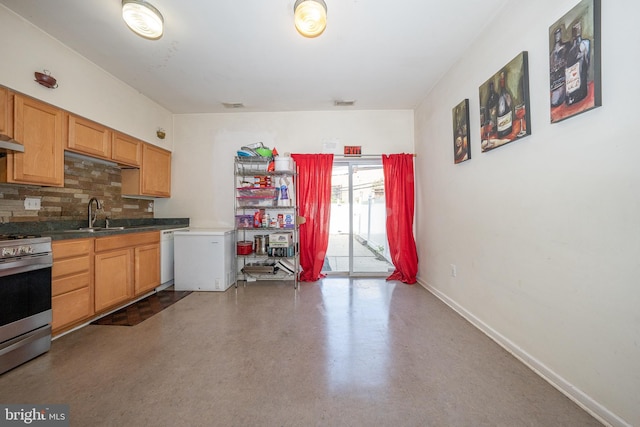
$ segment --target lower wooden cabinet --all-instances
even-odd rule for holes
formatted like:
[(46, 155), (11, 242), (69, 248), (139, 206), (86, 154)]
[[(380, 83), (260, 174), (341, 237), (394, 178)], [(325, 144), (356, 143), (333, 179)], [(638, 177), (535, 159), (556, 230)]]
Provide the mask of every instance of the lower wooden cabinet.
[(53, 336), (91, 320), (101, 314), (113, 309), (123, 306), (160, 285), (160, 231), (150, 231), (138, 233), (121, 234), (98, 238), (61, 240), (52, 242), (53, 253), (52, 286)]
[(133, 297), (133, 253), (131, 249), (121, 249), (95, 254), (95, 304), (96, 312), (100, 312), (125, 302)]
[(134, 251), (135, 267), (134, 292), (136, 296), (152, 290), (160, 284), (160, 243), (153, 244), (136, 247)]
[(54, 334), (77, 325), (94, 315), (93, 282), (93, 239), (73, 239), (75, 240), (54, 241), (52, 244), (53, 256), (52, 281), (52, 329)]
[(133, 298), (151, 290), (160, 284), (160, 235), (158, 231), (117, 235), (95, 239), (95, 311), (99, 313), (122, 304)]

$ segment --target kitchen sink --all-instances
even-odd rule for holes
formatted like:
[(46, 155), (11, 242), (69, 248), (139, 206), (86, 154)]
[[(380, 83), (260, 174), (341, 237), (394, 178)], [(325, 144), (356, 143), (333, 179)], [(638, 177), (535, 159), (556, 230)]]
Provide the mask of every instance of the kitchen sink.
[(106, 230), (104, 228), (98, 227), (81, 227), (77, 229), (62, 230), (65, 232), (74, 232), (76, 233), (81, 232), (93, 232), (102, 230)]
[(79, 233), (84, 232), (91, 233), (99, 231), (111, 231), (124, 230), (130, 228), (136, 228), (134, 227), (115, 226), (113, 227), (107, 227), (109, 228), (101, 227), (82, 227), (75, 229), (64, 230), (64, 232), (73, 233)]

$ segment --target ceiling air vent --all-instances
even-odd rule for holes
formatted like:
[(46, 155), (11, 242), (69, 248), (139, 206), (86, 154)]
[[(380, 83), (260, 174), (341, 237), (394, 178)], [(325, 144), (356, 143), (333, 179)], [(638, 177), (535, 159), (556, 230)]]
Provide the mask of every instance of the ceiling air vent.
[(244, 108), (244, 104), (240, 102), (236, 103), (227, 103), (223, 102), (222, 105), (226, 108), (233, 109)]
[(349, 106), (353, 106), (355, 103), (355, 101), (353, 100), (348, 101), (342, 100), (335, 100), (334, 102), (334, 106), (343, 107)]

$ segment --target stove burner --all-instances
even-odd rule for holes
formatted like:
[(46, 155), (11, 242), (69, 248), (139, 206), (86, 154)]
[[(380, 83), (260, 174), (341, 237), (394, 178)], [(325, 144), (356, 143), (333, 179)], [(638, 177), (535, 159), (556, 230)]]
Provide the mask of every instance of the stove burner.
[(41, 237), (41, 235), (33, 234), (10, 234), (6, 235), (0, 235), (0, 241), (11, 240), (19, 240), (24, 239), (37, 238)]

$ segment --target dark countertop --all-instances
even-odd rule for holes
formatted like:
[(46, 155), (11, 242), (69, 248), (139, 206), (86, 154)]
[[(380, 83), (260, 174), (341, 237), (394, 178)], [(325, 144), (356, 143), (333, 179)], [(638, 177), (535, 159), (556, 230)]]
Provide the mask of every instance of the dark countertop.
[[(103, 237), (113, 235), (180, 228), (189, 226), (189, 218), (156, 218), (152, 219), (114, 219), (110, 221), (110, 228), (105, 228), (104, 220), (95, 222), (95, 227), (103, 227), (93, 232), (81, 231), (77, 229), (87, 226), (87, 221), (43, 221), (23, 222), (0, 224), (0, 234), (22, 234), (27, 235), (31, 234), (40, 235), (44, 237), (51, 237), (52, 240), (60, 240), (96, 237)], [(125, 229), (118, 229), (115, 227), (125, 227)]]

